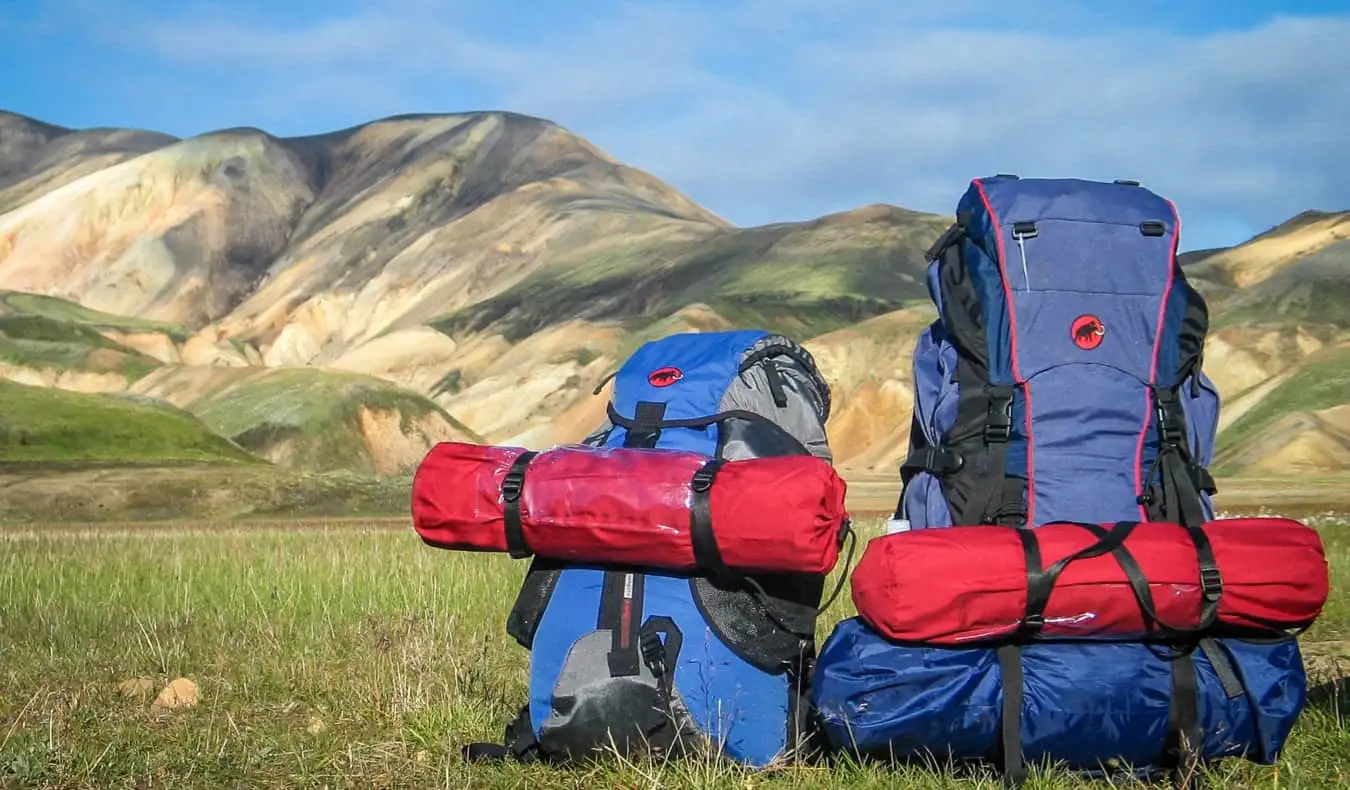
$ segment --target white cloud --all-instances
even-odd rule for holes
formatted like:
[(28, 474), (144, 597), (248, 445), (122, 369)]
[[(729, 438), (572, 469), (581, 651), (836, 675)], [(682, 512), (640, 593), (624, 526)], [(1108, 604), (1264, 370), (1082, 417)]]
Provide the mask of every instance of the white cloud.
[(511, 18), (492, 19), (489, 5), (399, 0), (282, 28), (220, 4), (205, 12), (191, 9), (119, 28), (173, 69), (196, 75), (229, 73), (260, 88), (252, 99), (261, 114), (293, 126), (326, 105), (337, 115), (355, 109), (406, 112), (485, 108), (446, 106), (466, 96), (492, 97), (490, 106), (553, 118), (628, 162), (657, 174), (724, 216), (744, 223), (802, 218), (878, 200), (947, 213), (972, 176), (996, 172), (1138, 179), (1179, 202), (1191, 247), (1243, 227), (1256, 231), (1308, 207), (1350, 208), (1350, 164), (1342, 143), (1350, 119), (1350, 16), (1310, 19), (1276, 18), (1254, 29), (1198, 36), (1160, 30), (1116, 27), (1084, 5), (1050, 1), (1021, 6), (977, 29), (958, 26), (994, 8), (984, 0), (905, 5), (879, 0), (754, 0), (695, 13), (676, 3), (626, 3), (604, 16), (559, 13), (557, 26), (516, 36)]

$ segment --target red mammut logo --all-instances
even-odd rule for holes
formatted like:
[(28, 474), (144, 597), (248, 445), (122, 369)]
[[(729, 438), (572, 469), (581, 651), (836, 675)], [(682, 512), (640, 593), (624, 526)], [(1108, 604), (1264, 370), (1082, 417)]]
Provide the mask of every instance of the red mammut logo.
[(671, 385), (683, 378), (683, 374), (680, 369), (673, 367), (663, 367), (651, 372), (648, 377), (649, 385), (656, 387), (666, 387)]
[(1094, 315), (1086, 314), (1075, 319), (1071, 327), (1071, 336), (1074, 343), (1078, 348), (1085, 350), (1093, 350), (1101, 344), (1106, 330), (1104, 325), (1100, 319)]

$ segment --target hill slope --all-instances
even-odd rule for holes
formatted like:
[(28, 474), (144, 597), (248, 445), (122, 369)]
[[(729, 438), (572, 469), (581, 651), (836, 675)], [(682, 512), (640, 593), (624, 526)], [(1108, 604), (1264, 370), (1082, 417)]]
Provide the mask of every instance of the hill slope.
[[(808, 342), (836, 392), (831, 438), (842, 465), (893, 472), (907, 441), (912, 393), (908, 360), (917, 331), (933, 316), (923, 278), (923, 253), (949, 219), (878, 204), (799, 223), (735, 228), (648, 174), (624, 165), (554, 123), (509, 112), (392, 117), (328, 134), (282, 139), (256, 129), (229, 129), (184, 140), (136, 130), (70, 130), (0, 112), (0, 289), (0, 376), (60, 388), (148, 394), (188, 410), (261, 457), (299, 468), (403, 469), (438, 436), (537, 446), (579, 439), (603, 418), (604, 399), (591, 392), (641, 340), (673, 332), (761, 325)], [(1334, 367), (1350, 330), (1350, 213), (1307, 212), (1239, 246), (1185, 255), (1185, 270), (1210, 301), (1212, 325), (1205, 366), (1224, 397), (1219, 465), (1229, 474), (1345, 469), (1341, 407), (1350, 395), (1309, 381)], [(1292, 396), (1317, 391), (1316, 404)]]

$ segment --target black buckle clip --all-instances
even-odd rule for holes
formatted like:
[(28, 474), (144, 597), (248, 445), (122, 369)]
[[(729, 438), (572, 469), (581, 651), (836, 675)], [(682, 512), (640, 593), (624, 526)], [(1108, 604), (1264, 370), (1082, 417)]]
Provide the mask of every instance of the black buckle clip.
[(691, 487), (693, 491), (702, 493), (708, 491), (713, 484), (715, 472), (705, 466), (696, 471), (691, 480)]
[(511, 472), (506, 475), (503, 481), (501, 488), (504, 501), (509, 502), (513, 502), (519, 499), (523, 490), (523, 475), (515, 472)]
[(1045, 622), (1043, 614), (1035, 614), (1024, 617), (1022, 627), (1025, 633), (1032, 635), (1039, 633), (1044, 628)]
[(1223, 582), (1221, 572), (1215, 567), (1202, 567), (1200, 570), (1200, 576), (1203, 594), (1205, 599), (1210, 602), (1217, 601), (1221, 595), (1223, 587)]
[(665, 648), (658, 634), (654, 631), (643, 631), (639, 637), (639, 648), (644, 661), (657, 677), (662, 676), (666, 673), (665, 660)]
[[(992, 398), (987, 415), (987, 420), (984, 429), (984, 438), (986, 443), (1009, 441), (1012, 435), (1012, 421), (1013, 399), (1009, 398)], [(1002, 401), (1001, 408), (996, 408), (998, 401)], [(996, 416), (1002, 419), (995, 419)]]

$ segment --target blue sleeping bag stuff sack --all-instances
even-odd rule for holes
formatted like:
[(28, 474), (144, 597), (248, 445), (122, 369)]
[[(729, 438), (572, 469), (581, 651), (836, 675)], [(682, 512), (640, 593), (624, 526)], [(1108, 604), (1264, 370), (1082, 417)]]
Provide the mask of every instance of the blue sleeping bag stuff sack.
[[(1201, 369), (1209, 319), (1203, 297), (1188, 284), (1176, 257), (1180, 223), (1173, 204), (1135, 183), (999, 176), (974, 180), (956, 208), (956, 222), (929, 250), (928, 284), (939, 315), (920, 337), (913, 355), (915, 405), (896, 518), (914, 529), (957, 529), (982, 523), (1030, 530), (1051, 522), (1165, 521), (1196, 527), (1213, 517), (1211, 464), (1219, 411), (1219, 395)], [(1035, 641), (1026, 633), (1007, 643), (948, 648), (888, 642), (856, 619), (843, 622), (822, 646), (811, 697), (829, 747), (900, 758), (930, 755), (993, 761), (1014, 785), (1025, 777), (1025, 761), (1062, 763), (1089, 774), (1123, 762), (1138, 774), (1165, 768), (1182, 773), (1198, 761), (1240, 755), (1262, 764), (1275, 760), (1304, 704), (1306, 680), (1296, 640), (1246, 641), (1196, 634), (1170, 645), (1104, 641)]]
[[(804, 744), (811, 662), (815, 654), (815, 624), (825, 579), (820, 574), (781, 574), (715, 579), (716, 574), (680, 574), (641, 568), (582, 565), (535, 556), (507, 623), (507, 632), (530, 653), (528, 702), (506, 729), (505, 744), (472, 744), (465, 752), (469, 759), (511, 758), (557, 762), (617, 752), (622, 755), (713, 753), (753, 766), (763, 766)], [(830, 411), (830, 393), (809, 352), (789, 338), (756, 330), (678, 334), (643, 344), (616, 372), (607, 419), (585, 440), (590, 446), (660, 448), (703, 453), (711, 460), (809, 454), (831, 461), (824, 425)], [(697, 515), (699, 483), (695, 474), (689, 495)]]
[[(1014, 647), (950, 648), (899, 645), (882, 638), (855, 617), (841, 622), (821, 648), (812, 691), (819, 724), (831, 745), (848, 753), (885, 758), (984, 760), (1007, 767), (1004, 735), (1012, 736), (1027, 764), (1060, 763), (1078, 772), (1099, 773), (1116, 762), (1140, 775), (1176, 765), (1181, 707), (1191, 687), (1196, 705), (1192, 735), (1201, 760), (1240, 756), (1261, 764), (1274, 763), (1305, 701), (1305, 677), (1297, 643), (1292, 637), (1271, 643), (1218, 638), (1177, 659), (1165, 645), (1118, 642), (1045, 642)], [(1018, 715), (1005, 719), (1005, 705)]]

